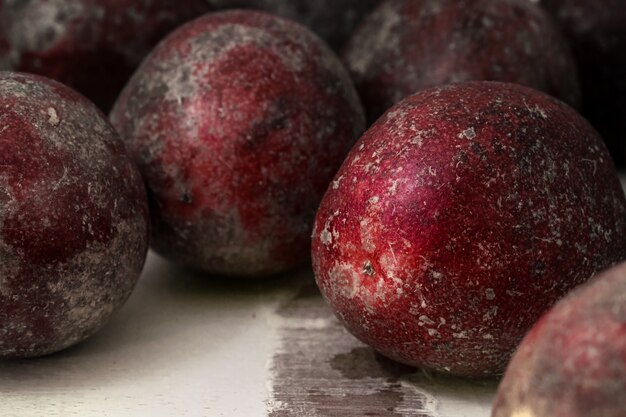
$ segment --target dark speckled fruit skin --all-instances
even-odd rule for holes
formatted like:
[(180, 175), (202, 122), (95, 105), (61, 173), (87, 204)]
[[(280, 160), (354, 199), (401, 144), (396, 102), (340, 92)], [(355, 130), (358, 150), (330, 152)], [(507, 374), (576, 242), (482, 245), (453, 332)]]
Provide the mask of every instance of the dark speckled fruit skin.
[(149, 218), (147, 199), (140, 175), (119, 137), (103, 115), (83, 97), (57, 82), (33, 75), (0, 72), (0, 357), (7, 358), (38, 356), (58, 351), (81, 341), (98, 330), (129, 296), (141, 272), (147, 251)]
[(545, 12), (527, 0), (387, 0), (372, 12), (357, 29), (344, 51), (343, 59), (355, 82), (363, 100), (370, 122), (374, 121), (391, 106), (407, 96), (427, 88), (450, 83), (477, 80), (487, 80), (517, 83), (544, 91), (575, 106), (579, 106), (580, 96), (576, 66), (565, 40)]
[(473, 377), (502, 374), (511, 354), (529, 328), (560, 297), (594, 273), (626, 257), (626, 203), (615, 169), (602, 140), (586, 121), (566, 105), (542, 93), (517, 85), (492, 82), (472, 82), (427, 90), (407, 98), (382, 116), (355, 145), (324, 197), (316, 218), (312, 244), (313, 266), (319, 287), (340, 319), (353, 334), (391, 359), (426, 369)]
[(276, 273), (296, 266), (309, 259), (310, 234), (316, 209), (330, 181), (351, 147), (364, 129), (364, 114), (356, 92), (339, 60), (322, 41), (305, 28), (286, 20), (260, 12), (234, 11), (206, 15), (180, 28), (154, 50), (130, 81), (113, 109), (111, 120), (124, 137), (138, 162), (149, 188), (154, 222), (153, 249), (174, 261), (215, 274), (257, 276)]
[(325, 40), (334, 50), (341, 50), (356, 26), (368, 12), (372, 10), (381, 0), (243, 0), (207, 0), (210, 4), (219, 9), (228, 8), (251, 8), (278, 15), (298, 22), (310, 28)]
[(626, 410), (626, 320), (626, 262), (600, 274), (588, 283), (563, 299), (538, 322), (524, 340), (510, 363), (499, 389), (492, 417), (624, 417)]
[(93, 101), (104, 111), (108, 112), (117, 96), (145, 55), (167, 34), (181, 24), (211, 10), (204, 0), (0, 0), (0, 70), (10, 70), (34, 73), (55, 79), (76, 89)]
[(626, 164), (626, 15), (626, 6), (623, 0), (541, 0), (540, 4), (553, 16), (565, 33), (572, 46), (575, 58), (579, 66), (583, 97), (583, 113), (591, 122), (604, 138), (615, 161), (622, 166)]

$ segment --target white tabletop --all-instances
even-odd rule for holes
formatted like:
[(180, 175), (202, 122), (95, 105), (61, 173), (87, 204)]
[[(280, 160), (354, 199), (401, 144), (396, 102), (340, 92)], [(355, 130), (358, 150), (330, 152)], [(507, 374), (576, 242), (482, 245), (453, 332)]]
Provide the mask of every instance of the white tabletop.
[(335, 319), (317, 291), (311, 273), (305, 270), (268, 280), (216, 280), (182, 271), (151, 253), (143, 274), (131, 298), (104, 329), (86, 342), (58, 354), (31, 360), (0, 362), (0, 417), (55, 416), (126, 416), (331, 417), (356, 416), (488, 417), (496, 386), (496, 382), (475, 382), (431, 376), (385, 359), (349, 335)]

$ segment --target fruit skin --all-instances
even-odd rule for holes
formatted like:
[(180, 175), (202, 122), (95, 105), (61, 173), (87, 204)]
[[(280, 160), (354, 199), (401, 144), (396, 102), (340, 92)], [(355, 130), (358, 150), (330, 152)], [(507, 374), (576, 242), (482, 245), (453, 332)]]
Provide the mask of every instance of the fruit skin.
[(120, 307), (129, 296), (140, 274), (147, 253), (149, 217), (147, 200), (141, 177), (119, 137), (103, 115), (83, 97), (59, 83), (38, 76), (0, 71), (0, 358), (30, 357), (56, 352), (83, 340), (103, 326), (111, 314)]
[(218, 9), (229, 8), (250, 8), (278, 15), (298, 22), (310, 28), (325, 40), (334, 49), (338, 51), (343, 47), (357, 25), (369, 11), (371, 11), (381, 0), (300, 0), (296, 1), (290, 0), (208, 0), (211, 5)]
[(473, 80), (489, 80), (517, 83), (544, 91), (575, 106), (580, 102), (580, 91), (575, 64), (566, 42), (544, 11), (527, 0), (387, 0), (379, 5), (362, 23), (351, 38), (343, 54), (343, 60), (350, 72), (362, 97), (370, 122), (374, 122), (387, 109), (408, 95), (433, 86)]
[(119, 93), (145, 55), (167, 34), (181, 24), (212, 9), (202, 0), (34, 0), (20, 1), (12, 0), (0, 0), (0, 70), (24, 71), (53, 78), (78, 90), (99, 106), (103, 111), (108, 112)]
[(568, 417), (622, 417), (626, 408), (626, 310), (626, 262), (597, 275), (587, 284), (573, 292), (551, 309), (533, 328), (523, 341), (513, 358), (501, 383), (492, 413), (493, 417), (535, 416)]
[(273, 274), (296, 266), (308, 260), (310, 250), (310, 233), (316, 209), (327, 186), (349, 150), (364, 128), (364, 114), (354, 87), (337, 57), (313, 34), (299, 25), (268, 14), (248, 11), (234, 11), (206, 15), (178, 29), (154, 50), (130, 81), (113, 110), (110, 119), (126, 140), (147, 182), (152, 200), (154, 225), (153, 249), (173, 261), (216, 274), (255, 276)]
[(568, 106), (542, 93), (518, 85), (489, 82), (472, 82), (431, 89), (407, 98), (382, 116), (355, 145), (326, 193), (316, 218), (312, 244), (313, 267), (318, 285), (338, 317), (354, 335), (383, 354), (402, 363), (448, 373), (474, 377), (502, 374), (513, 350), (540, 315), (571, 288), (587, 280), (595, 272), (626, 257), (626, 203), (615, 169), (599, 136), (584, 119)]
[(580, 77), (583, 95), (583, 113), (591, 122), (604, 138), (611, 153), (617, 164), (623, 166), (626, 162), (626, 67), (626, 9), (622, 0), (543, 0), (539, 3), (553, 16), (569, 40), (580, 71)]

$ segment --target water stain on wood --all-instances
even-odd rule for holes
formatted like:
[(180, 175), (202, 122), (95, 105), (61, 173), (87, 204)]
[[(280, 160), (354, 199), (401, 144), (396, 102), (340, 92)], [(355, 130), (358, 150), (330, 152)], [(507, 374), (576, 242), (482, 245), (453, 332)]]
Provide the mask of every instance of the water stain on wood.
[(333, 357), (329, 363), (333, 369), (340, 371), (345, 378), (353, 379), (374, 378), (372, 377), (386, 378), (391, 382), (398, 381), (400, 377), (416, 372), (415, 368), (391, 360), (377, 353), (371, 348), (363, 346), (354, 348), (349, 353), (338, 354)]
[(322, 298), (315, 285), (311, 283), (303, 287), (296, 297), (281, 306), (277, 312), (275, 320), (281, 344), (271, 363), (272, 382), (268, 413), (270, 417), (326, 417), (365, 416), (393, 417), (397, 416), (420, 417), (434, 417), (428, 396), (401, 378), (416, 372), (414, 368), (401, 365), (383, 357), (361, 343), (348, 333), (334, 316)]

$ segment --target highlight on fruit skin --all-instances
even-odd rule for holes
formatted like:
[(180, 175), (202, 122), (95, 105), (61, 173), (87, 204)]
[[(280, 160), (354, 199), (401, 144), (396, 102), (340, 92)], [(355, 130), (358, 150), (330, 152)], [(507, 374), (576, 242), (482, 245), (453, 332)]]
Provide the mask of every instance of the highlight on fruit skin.
[(573, 108), (543, 93), (519, 85), (482, 81), (456, 84), (425, 90), (405, 99), (385, 113), (359, 140), (341, 167), (319, 207), (312, 238), (313, 270), (322, 293), (347, 330), (386, 356), (402, 363), (435, 371), (471, 377), (501, 375), (516, 347), (538, 318), (564, 294), (604, 268), (626, 258), (626, 201), (614, 166), (598, 133)]
[(626, 410), (626, 331), (626, 261), (599, 274), (586, 284), (571, 293), (557, 304), (533, 327), (516, 352), (500, 385), (491, 417), (623, 417)]
[(81, 95), (56, 81), (29, 74), (0, 72), (0, 358), (23, 358), (53, 353), (78, 343), (98, 331), (129, 297), (141, 273), (148, 249), (149, 218), (147, 198), (141, 176), (118, 134), (98, 109)]

